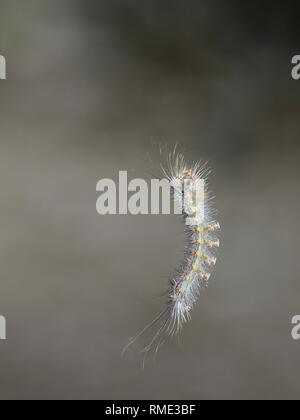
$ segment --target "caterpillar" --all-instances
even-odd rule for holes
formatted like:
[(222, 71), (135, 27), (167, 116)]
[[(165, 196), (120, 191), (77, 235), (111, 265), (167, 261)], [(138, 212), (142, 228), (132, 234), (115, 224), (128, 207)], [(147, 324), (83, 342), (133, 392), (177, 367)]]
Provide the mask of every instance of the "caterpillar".
[[(199, 162), (188, 165), (183, 155), (175, 150), (167, 155), (167, 164), (166, 168), (161, 165), (162, 172), (172, 186), (173, 200), (178, 205), (184, 202), (182, 217), (185, 224), (185, 230), (186, 240), (183, 260), (168, 281), (166, 306), (159, 314), (134, 337), (132, 337), (123, 350), (124, 353), (139, 337), (156, 326), (157, 328), (150, 342), (143, 350), (146, 355), (155, 345), (155, 354), (165, 341), (166, 337), (179, 334), (185, 324), (191, 320), (191, 312), (202, 291), (207, 288), (211, 274), (210, 270), (216, 263), (216, 249), (221, 245), (216, 235), (221, 226), (215, 219), (216, 212), (213, 208), (212, 198), (208, 188), (208, 178), (210, 171), (206, 164)], [(197, 196), (203, 199), (197, 200)]]

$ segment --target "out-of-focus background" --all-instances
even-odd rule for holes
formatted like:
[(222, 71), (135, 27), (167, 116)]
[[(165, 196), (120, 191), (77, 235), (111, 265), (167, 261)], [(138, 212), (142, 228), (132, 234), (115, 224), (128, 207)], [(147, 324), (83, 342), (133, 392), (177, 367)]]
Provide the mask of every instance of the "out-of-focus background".
[[(300, 82), (291, 78), (291, 57), (299, 53), (300, 26), (295, 2), (253, 2), (202, 0), (100, 0), (0, 0), (0, 53), (7, 58), (7, 81), (0, 81), (0, 314), (6, 315), (8, 341), (0, 341), (0, 399), (251, 399), (300, 398), (300, 343), (291, 339), (291, 317), (300, 312), (299, 220)], [(165, 289), (168, 276), (180, 261), (184, 228), (174, 216), (99, 216), (96, 212), (96, 182), (103, 177), (117, 178), (118, 170), (128, 170), (132, 178), (144, 177), (154, 170), (147, 156), (155, 141), (171, 146), (178, 142), (191, 159), (208, 159), (213, 170), (211, 181), (222, 226), (220, 255), (209, 289), (201, 298), (179, 344), (174, 340), (162, 347), (155, 365), (150, 357), (144, 371), (138, 345), (121, 358), (121, 351), (128, 338), (137, 332), (160, 310), (163, 300), (159, 295)]]

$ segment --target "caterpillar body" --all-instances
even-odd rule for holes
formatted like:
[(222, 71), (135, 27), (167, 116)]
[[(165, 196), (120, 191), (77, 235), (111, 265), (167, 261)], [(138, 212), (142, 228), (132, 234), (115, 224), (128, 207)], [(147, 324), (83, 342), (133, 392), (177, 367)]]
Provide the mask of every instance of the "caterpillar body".
[[(216, 263), (216, 250), (220, 245), (219, 240), (216, 236), (216, 232), (220, 229), (220, 225), (215, 219), (216, 214), (213, 208), (212, 198), (208, 189), (208, 181), (209, 169), (199, 161), (189, 166), (182, 154), (177, 154), (175, 150), (168, 155), (166, 168), (161, 166), (163, 173), (172, 186), (173, 198), (175, 203), (182, 203), (184, 198), (184, 205), (182, 216), (185, 222), (192, 217), (193, 223), (185, 223), (186, 241), (183, 260), (169, 280), (168, 284), (166, 305), (159, 315), (152, 320), (148, 325), (134, 337), (129, 342), (124, 348), (123, 352), (148, 330), (156, 326), (157, 328), (150, 342), (143, 350), (146, 354), (155, 346), (155, 354), (168, 336), (173, 336), (179, 333), (183, 327), (191, 318), (191, 312), (202, 291), (208, 287), (210, 276), (210, 270)], [(203, 195), (203, 200), (196, 200), (197, 194)], [(200, 192), (199, 185), (204, 185)], [(185, 189), (183, 185), (189, 185)]]

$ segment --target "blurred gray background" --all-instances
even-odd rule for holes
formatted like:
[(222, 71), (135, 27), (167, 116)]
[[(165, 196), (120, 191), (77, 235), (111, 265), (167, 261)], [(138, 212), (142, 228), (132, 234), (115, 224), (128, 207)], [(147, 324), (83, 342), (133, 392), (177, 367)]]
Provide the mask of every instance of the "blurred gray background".
[[(8, 340), (0, 343), (0, 399), (251, 399), (300, 398), (300, 342), (291, 340), (291, 317), (300, 313), (299, 221), (300, 81), (291, 80), (291, 57), (300, 52), (296, 2), (262, 2), (171, 0), (0, 0), (0, 54), (6, 55), (9, 79), (0, 82), (0, 314), (7, 316)], [(139, 350), (147, 341), (146, 337), (122, 359), (121, 350), (126, 341), (160, 311), (167, 279), (180, 260), (183, 244), (183, 227), (174, 216), (99, 216), (96, 212), (96, 182), (103, 177), (116, 178), (119, 170), (128, 170), (133, 179), (154, 172), (147, 155), (154, 141), (171, 146), (178, 141), (190, 159), (208, 159), (213, 170), (211, 181), (222, 226), (220, 255), (209, 289), (201, 298), (179, 344), (174, 339), (163, 347), (154, 366), (151, 356), (143, 371)]]

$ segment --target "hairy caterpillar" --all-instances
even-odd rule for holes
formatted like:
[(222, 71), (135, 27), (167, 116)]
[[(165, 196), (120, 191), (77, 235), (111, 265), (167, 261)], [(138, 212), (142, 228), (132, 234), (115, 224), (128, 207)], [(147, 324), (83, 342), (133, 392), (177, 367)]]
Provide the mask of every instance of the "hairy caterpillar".
[[(152, 320), (148, 325), (134, 337), (129, 342), (124, 348), (123, 352), (148, 330), (156, 325), (157, 329), (149, 344), (144, 348), (145, 356), (155, 346), (156, 353), (167, 337), (176, 335), (191, 318), (191, 311), (201, 293), (208, 285), (210, 274), (209, 270), (216, 264), (215, 252), (219, 245), (219, 240), (216, 236), (216, 231), (220, 230), (220, 225), (215, 219), (215, 212), (212, 205), (212, 198), (208, 190), (208, 179), (209, 171), (206, 165), (199, 162), (189, 166), (182, 154), (178, 154), (175, 147), (173, 152), (168, 154), (166, 168), (161, 166), (164, 175), (169, 181), (172, 186), (173, 198), (175, 202), (182, 203), (184, 198), (184, 206), (182, 216), (185, 222), (191, 218), (194, 222), (185, 225), (186, 241), (184, 257), (180, 265), (169, 280), (168, 285), (166, 306), (159, 315)], [(199, 202), (196, 198), (197, 194), (203, 194), (203, 201)], [(199, 185), (203, 185), (203, 190), (199, 193)], [(182, 187), (187, 184), (187, 188)], [(198, 208), (202, 204), (202, 209)]]

